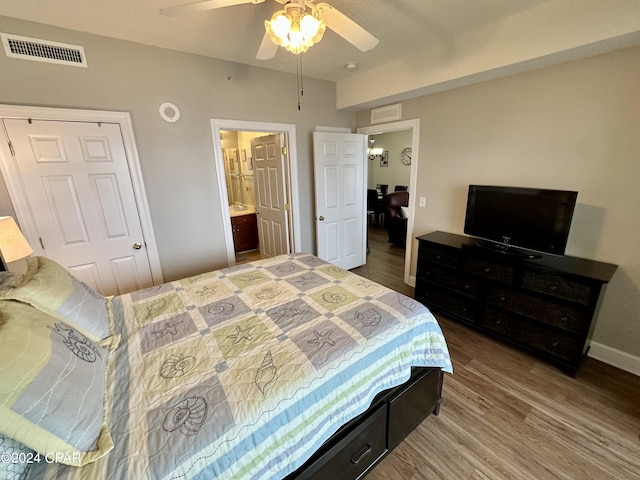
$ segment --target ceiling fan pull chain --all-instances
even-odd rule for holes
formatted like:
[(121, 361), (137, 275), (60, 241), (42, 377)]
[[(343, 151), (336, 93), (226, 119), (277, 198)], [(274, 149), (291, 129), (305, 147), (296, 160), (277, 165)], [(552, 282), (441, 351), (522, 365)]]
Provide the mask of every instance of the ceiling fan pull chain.
[(297, 105), (299, 112), (301, 109), (301, 100), (300, 100), (302, 88), (302, 83), (301, 62), (300, 55), (298, 55), (298, 58), (296, 64), (296, 68), (297, 90)]
[(303, 54), (301, 52), (299, 55), (300, 75), (300, 93), (302, 97), (304, 95), (303, 76), (302, 58)]

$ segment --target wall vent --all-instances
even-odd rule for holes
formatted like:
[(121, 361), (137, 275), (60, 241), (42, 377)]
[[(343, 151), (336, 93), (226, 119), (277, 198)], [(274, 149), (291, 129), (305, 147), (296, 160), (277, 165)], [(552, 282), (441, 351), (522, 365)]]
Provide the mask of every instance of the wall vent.
[(402, 104), (398, 103), (398, 104), (391, 105), (374, 109), (371, 110), (371, 118), (370, 122), (373, 124), (398, 120), (401, 120), (402, 114)]
[(4, 46), (5, 52), (8, 57), (73, 66), (83, 67), (87, 67), (86, 59), (83, 47), (40, 39), (21, 36), (12, 34), (0, 33), (0, 37)]

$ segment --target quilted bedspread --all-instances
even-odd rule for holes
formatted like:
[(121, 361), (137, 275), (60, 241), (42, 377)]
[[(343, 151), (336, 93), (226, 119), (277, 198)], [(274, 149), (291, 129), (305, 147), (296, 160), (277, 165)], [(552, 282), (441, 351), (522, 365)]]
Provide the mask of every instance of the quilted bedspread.
[(99, 479), (280, 479), (301, 466), (340, 426), (366, 410), (377, 393), (408, 380), (411, 366), (435, 366), (451, 373), (451, 363), (443, 335), (434, 317), (425, 307), (410, 298), (307, 254), (280, 256), (191, 277), (111, 299), (112, 330), (121, 337), (108, 378), (106, 405), (114, 449), (98, 461), (80, 468), (61, 465), (38, 465), (30, 470), (28, 478)]

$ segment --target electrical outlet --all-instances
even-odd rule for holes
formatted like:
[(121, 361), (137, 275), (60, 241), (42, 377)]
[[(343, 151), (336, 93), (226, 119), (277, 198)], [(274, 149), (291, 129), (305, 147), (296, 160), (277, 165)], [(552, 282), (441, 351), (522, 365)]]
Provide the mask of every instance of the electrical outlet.
[(422, 196), (420, 197), (419, 198), (419, 207), (424, 208), (426, 205), (426, 197)]

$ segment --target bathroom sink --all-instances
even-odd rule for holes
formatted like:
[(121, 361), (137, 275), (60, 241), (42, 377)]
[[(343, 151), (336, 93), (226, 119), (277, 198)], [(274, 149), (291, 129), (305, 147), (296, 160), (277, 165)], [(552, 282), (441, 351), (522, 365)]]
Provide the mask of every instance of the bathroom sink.
[(230, 216), (233, 217), (255, 213), (256, 211), (254, 206), (246, 205), (230, 205), (229, 210)]

